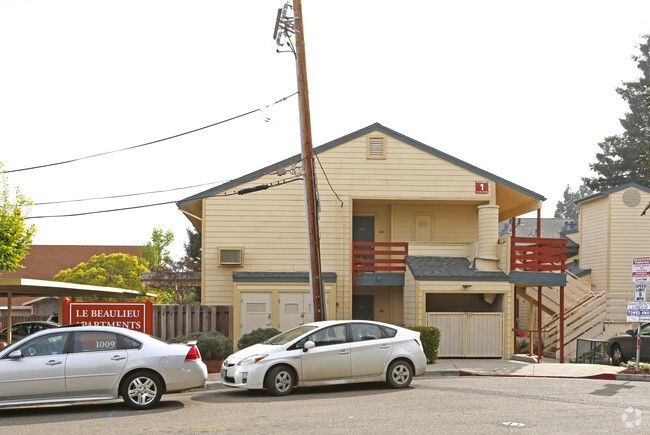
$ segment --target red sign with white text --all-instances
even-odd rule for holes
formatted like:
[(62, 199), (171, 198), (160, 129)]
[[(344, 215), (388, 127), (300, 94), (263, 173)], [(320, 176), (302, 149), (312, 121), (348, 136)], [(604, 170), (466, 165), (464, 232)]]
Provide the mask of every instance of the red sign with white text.
[(475, 184), (475, 193), (480, 194), (488, 194), (489, 192), (489, 182), (487, 181), (476, 181)]
[(69, 324), (80, 323), (86, 326), (108, 326), (121, 327), (142, 332), (148, 334), (152, 334), (152, 319), (153, 305), (151, 301), (141, 302), (72, 302), (66, 299), (64, 309), (63, 324)]

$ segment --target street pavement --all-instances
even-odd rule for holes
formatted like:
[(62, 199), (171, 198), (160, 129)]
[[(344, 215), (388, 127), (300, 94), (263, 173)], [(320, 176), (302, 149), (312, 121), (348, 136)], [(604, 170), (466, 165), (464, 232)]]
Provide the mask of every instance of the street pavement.
[[(650, 375), (625, 374), (619, 373), (625, 369), (613, 365), (566, 363), (560, 363), (556, 360), (543, 357), (541, 362), (537, 362), (536, 357), (530, 357), (526, 355), (516, 355), (511, 359), (503, 359), (483, 358), (479, 359), (447, 358), (438, 359), (434, 364), (428, 364), (424, 377), (449, 376), (485, 376), (508, 377), (577, 378), (611, 380), (640, 381), (650, 382)], [(225, 388), (220, 384), (220, 373), (212, 373), (208, 375), (207, 389)]]

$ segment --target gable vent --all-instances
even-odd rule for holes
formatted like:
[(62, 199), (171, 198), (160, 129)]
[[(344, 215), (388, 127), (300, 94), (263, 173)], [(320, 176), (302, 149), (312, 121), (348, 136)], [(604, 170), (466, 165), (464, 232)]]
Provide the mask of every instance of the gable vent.
[(367, 159), (386, 159), (386, 138), (381, 136), (376, 136), (374, 137), (368, 137), (367, 150)]
[(218, 255), (220, 265), (242, 265), (242, 260), (243, 254), (242, 249), (219, 249), (219, 257)]

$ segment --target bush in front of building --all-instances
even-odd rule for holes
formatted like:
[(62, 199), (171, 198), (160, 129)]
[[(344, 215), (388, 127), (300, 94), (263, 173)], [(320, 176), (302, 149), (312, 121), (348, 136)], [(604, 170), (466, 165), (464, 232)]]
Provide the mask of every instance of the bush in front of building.
[(424, 352), (427, 358), (427, 363), (434, 363), (438, 358), (438, 351), (440, 343), (440, 331), (437, 327), (414, 326), (408, 326), (407, 329), (419, 332)]
[(240, 350), (255, 344), (257, 344), (280, 333), (281, 332), (274, 328), (259, 328), (255, 330), (243, 335), (238, 342), (238, 349)]
[(197, 341), (197, 346), (203, 360), (220, 360), (222, 361), (232, 353), (233, 349), (232, 340), (217, 331), (211, 331), (209, 332), (194, 332), (187, 335), (176, 337), (168, 340), (169, 343), (181, 343), (187, 341)]

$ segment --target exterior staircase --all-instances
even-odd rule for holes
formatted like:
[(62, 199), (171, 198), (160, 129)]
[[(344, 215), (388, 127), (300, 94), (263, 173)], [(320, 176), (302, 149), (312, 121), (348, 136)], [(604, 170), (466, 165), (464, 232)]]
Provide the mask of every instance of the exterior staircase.
[[(571, 273), (567, 271), (567, 283), (565, 287), (564, 342), (564, 350), (565, 358), (574, 358), (576, 351), (576, 342), (577, 338), (586, 339), (596, 339), (602, 337), (604, 321), (606, 314), (606, 303), (605, 292), (594, 293), (590, 285)], [(542, 311), (551, 317), (545, 319), (542, 329), (544, 349), (543, 355), (555, 359), (559, 358), (559, 345), (558, 341), (559, 335), (559, 287), (544, 287), (542, 294)], [(528, 288), (518, 290), (518, 295), (537, 307), (537, 288)]]

